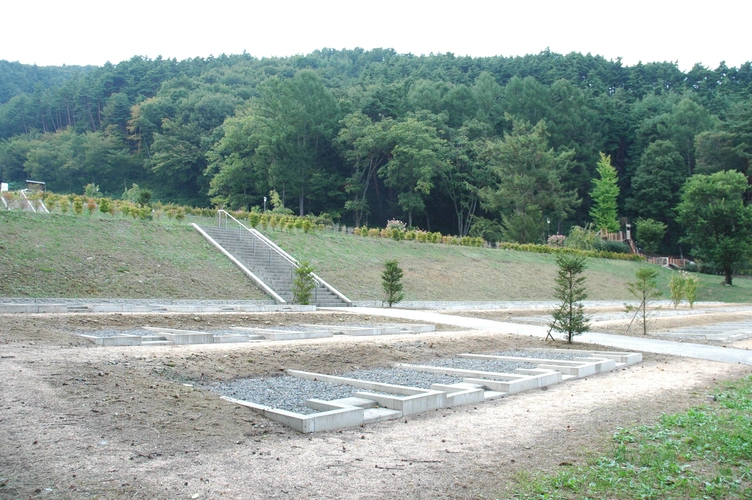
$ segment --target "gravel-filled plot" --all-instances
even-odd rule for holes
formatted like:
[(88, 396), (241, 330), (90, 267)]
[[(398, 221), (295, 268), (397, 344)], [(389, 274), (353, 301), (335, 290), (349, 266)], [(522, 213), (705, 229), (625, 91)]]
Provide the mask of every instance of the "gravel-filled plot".
[[(351, 386), (311, 380), (289, 376), (238, 379), (210, 384), (207, 389), (222, 395), (271, 407), (303, 414), (317, 413), (304, 405), (307, 399), (333, 400), (352, 396), (354, 392), (362, 390)], [(401, 368), (377, 368), (337, 374), (341, 377), (380, 383), (427, 389), (434, 383), (449, 385), (462, 382), (463, 377), (436, 374)], [(535, 368), (535, 364), (523, 362), (464, 358), (445, 358), (423, 363), (434, 366), (501, 373), (511, 373), (520, 368)], [(563, 353), (528, 351), (504, 351), (495, 355), (547, 359), (572, 360), (576, 355)]]
[[(537, 366), (532, 362), (471, 358), (446, 358), (428, 361), (427, 365), (459, 369), (484, 371), (498, 373), (513, 373), (518, 369), (533, 369)], [(553, 352), (547, 351), (543, 352), (537, 351), (505, 351), (492, 354), (496, 356), (521, 357), (535, 359), (572, 360), (575, 356), (571, 354)]]
[(401, 368), (385, 368), (381, 369), (377, 369), (361, 370), (340, 375), (344, 377), (380, 383), (412, 387), (426, 389), (430, 389), (431, 384), (435, 383), (446, 384), (452, 384), (462, 382), (462, 377), (450, 376), (423, 372)]
[(570, 353), (551, 351), (514, 350), (504, 351), (491, 354), (493, 355), (500, 356), (519, 357), (523, 357), (541, 359), (568, 360), (572, 360), (576, 357), (583, 357), (583, 353), (570, 354)]
[(87, 332), (86, 335), (97, 337), (111, 337), (127, 335), (136, 336), (146, 336), (151, 335), (155, 332), (148, 331), (143, 329), (133, 329), (129, 330), (99, 330), (92, 332)]
[(330, 400), (351, 397), (356, 388), (345, 385), (328, 383), (289, 376), (281, 376), (279, 377), (265, 377), (238, 379), (225, 382), (217, 382), (208, 386), (210, 390), (225, 396), (275, 408), (303, 414), (310, 414), (318, 412), (305, 406), (305, 400), (310, 399)]
[(445, 359), (433, 360), (428, 363), (432, 366), (438, 366), (448, 368), (483, 371), (497, 373), (508, 373), (513, 374), (516, 369), (532, 369), (537, 366), (531, 363), (512, 361), (484, 359), (464, 358)]

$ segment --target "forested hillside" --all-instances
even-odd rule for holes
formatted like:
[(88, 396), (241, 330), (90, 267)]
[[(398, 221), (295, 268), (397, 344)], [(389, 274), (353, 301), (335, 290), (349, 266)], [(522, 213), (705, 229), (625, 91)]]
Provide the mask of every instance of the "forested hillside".
[(0, 176), (4, 182), (45, 181), (51, 191), (80, 193), (89, 182), (116, 198), (134, 183), (153, 191), (155, 199), (199, 206), (219, 205), (247, 209), (261, 205), (274, 189), (286, 207), (302, 214), (326, 212), (351, 225), (381, 226), (394, 217), (424, 229), (464, 235), (469, 232), (521, 241), (541, 241), (546, 235), (591, 222), (593, 182), (603, 174), (597, 165), (609, 159), (617, 173), (618, 215), (660, 221), (667, 227), (661, 250), (676, 252), (682, 232), (675, 212), (685, 180), (695, 174), (736, 169), (747, 176), (752, 148), (752, 66), (707, 68), (697, 65), (686, 73), (670, 62), (628, 66), (595, 55), (543, 53), (521, 57), (470, 58), (444, 54), (416, 56), (387, 49), (323, 50), (304, 56), (258, 59), (246, 54), (183, 61), (139, 58), (103, 67), (38, 68), (0, 60)]

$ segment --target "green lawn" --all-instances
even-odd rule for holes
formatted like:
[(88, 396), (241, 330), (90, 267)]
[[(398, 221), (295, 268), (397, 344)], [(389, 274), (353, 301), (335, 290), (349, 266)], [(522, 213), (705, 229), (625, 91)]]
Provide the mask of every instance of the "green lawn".
[[(214, 219), (189, 217), (181, 222), (163, 218), (145, 222), (95, 213), (76, 217), (70, 214), (40, 215), (16, 212), (0, 212), (0, 297), (87, 297), (261, 299), (265, 297), (228, 260), (204, 241), (188, 224), (193, 221), (206, 225), (215, 224)], [(386, 260), (397, 259), (404, 272), (405, 300), (467, 301), (522, 300), (551, 300), (556, 267), (553, 255), (494, 249), (435, 244), (348, 235), (326, 229), (306, 234), (301, 231), (266, 230), (266, 234), (299, 260), (311, 262), (315, 272), (353, 300), (382, 300), (381, 275)], [(625, 287), (642, 264), (625, 261), (590, 258), (586, 274), (590, 300), (629, 300)], [(736, 278), (732, 287), (723, 286), (721, 276), (700, 275), (699, 301), (752, 302), (752, 279)], [(670, 270), (659, 268), (659, 284), (667, 299)]]
[[(327, 230), (307, 234), (297, 231), (292, 232), (265, 230), (266, 234), (296, 258), (310, 262), (317, 273), (349, 297), (358, 300), (381, 300), (380, 276), (386, 260), (397, 259), (404, 272), (405, 300), (552, 300), (553, 282), (556, 271), (555, 259), (553, 255), (484, 248), (454, 246), (348, 235)], [(586, 274), (590, 300), (630, 300), (625, 283), (634, 280), (635, 271), (646, 264), (617, 260), (589, 258)], [(735, 278), (733, 287), (722, 286), (722, 276), (699, 275), (698, 301), (752, 302), (752, 280), (745, 278)], [(664, 298), (668, 299), (668, 284), (672, 271), (650, 265), (659, 270), (659, 285)]]
[(185, 224), (165, 220), (145, 222), (103, 216), (41, 215), (18, 212), (0, 212), (0, 297), (173, 298), (266, 300), (265, 296), (227, 259), (213, 248), (193, 229)]

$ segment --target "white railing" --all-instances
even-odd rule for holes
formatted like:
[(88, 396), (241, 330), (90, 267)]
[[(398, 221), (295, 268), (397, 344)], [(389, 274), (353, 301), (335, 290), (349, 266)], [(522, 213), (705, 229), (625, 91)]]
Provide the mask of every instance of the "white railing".
[(267, 285), (263, 281), (225, 249), (199, 226), (193, 222), (192, 226), (206, 239), (233, 262), (235, 264), (247, 275), (258, 284), (261, 289), (273, 297), (276, 302), (280, 304), (286, 304), (287, 302), (278, 294)]
[[(255, 249), (255, 242), (258, 240), (270, 250), (270, 263), (271, 261), (271, 250), (281, 257), (296, 269), (300, 267), (300, 263), (271, 240), (260, 232), (254, 228), (250, 228), (223, 209), (217, 210), (218, 226), (228, 229), (230, 220), (234, 221), (238, 225), (239, 237), (245, 232), (254, 237), (254, 251)], [(329, 290), (349, 305), (353, 302), (313, 272), (312, 276), (317, 286), (322, 286)]]
[(36, 209), (26, 195), (25, 189), (18, 192), (21, 194), (21, 198), (23, 199), (22, 203), (22, 207), (24, 203), (35, 213), (36, 213)]

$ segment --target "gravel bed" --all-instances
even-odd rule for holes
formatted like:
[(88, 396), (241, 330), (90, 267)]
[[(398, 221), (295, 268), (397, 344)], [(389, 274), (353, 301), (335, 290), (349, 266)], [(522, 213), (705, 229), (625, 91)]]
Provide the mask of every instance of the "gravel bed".
[(361, 370), (340, 375), (340, 376), (350, 378), (388, 384), (429, 389), (432, 383), (451, 384), (462, 382), (462, 377), (450, 376), (400, 368), (393, 368), (391, 369), (377, 369)]
[(445, 359), (433, 360), (427, 364), (431, 366), (469, 370), (475, 370), (499, 373), (513, 373), (517, 369), (533, 369), (537, 366), (531, 363), (511, 361), (464, 358), (453, 358), (451, 359)]
[(356, 388), (347, 385), (327, 383), (289, 376), (236, 379), (226, 382), (217, 382), (206, 387), (211, 391), (225, 396), (275, 408), (303, 414), (317, 413), (317, 411), (305, 406), (305, 400), (310, 399), (330, 400), (351, 397)]
[(551, 351), (514, 350), (506, 351), (491, 353), (497, 356), (522, 357), (541, 359), (572, 360), (577, 357), (582, 357), (583, 353), (571, 353)]
[(140, 329), (132, 329), (130, 330), (100, 330), (92, 332), (86, 332), (86, 335), (98, 337), (112, 337), (126, 335), (145, 336), (150, 335), (154, 333), (146, 330)]
[[(238, 379), (210, 384), (206, 387), (213, 392), (229, 397), (302, 414), (311, 414), (317, 412), (305, 406), (306, 399), (331, 400), (350, 397), (359, 389), (343, 384), (335, 384), (287, 376)], [(429, 389), (432, 384), (453, 384), (462, 382), (462, 377), (450, 376), (400, 368), (378, 368), (338, 374), (338, 376), (381, 383)], [(533, 363), (461, 358), (448, 358), (433, 360), (425, 364), (455, 368), (510, 373), (519, 368), (536, 368)], [(495, 354), (500, 355), (520, 357), (571, 360), (576, 355), (546, 351), (503, 351)]]
[[(302, 332), (311, 331), (318, 331), (325, 330), (328, 328), (318, 328), (310, 326), (294, 325), (280, 325), (276, 326), (270, 325), (265, 325), (264, 327), (250, 326), (239, 325), (240, 328), (252, 328), (258, 331), (267, 331), (271, 332), (288, 331)], [(243, 330), (232, 330), (233, 332), (238, 333), (243, 333)]]

